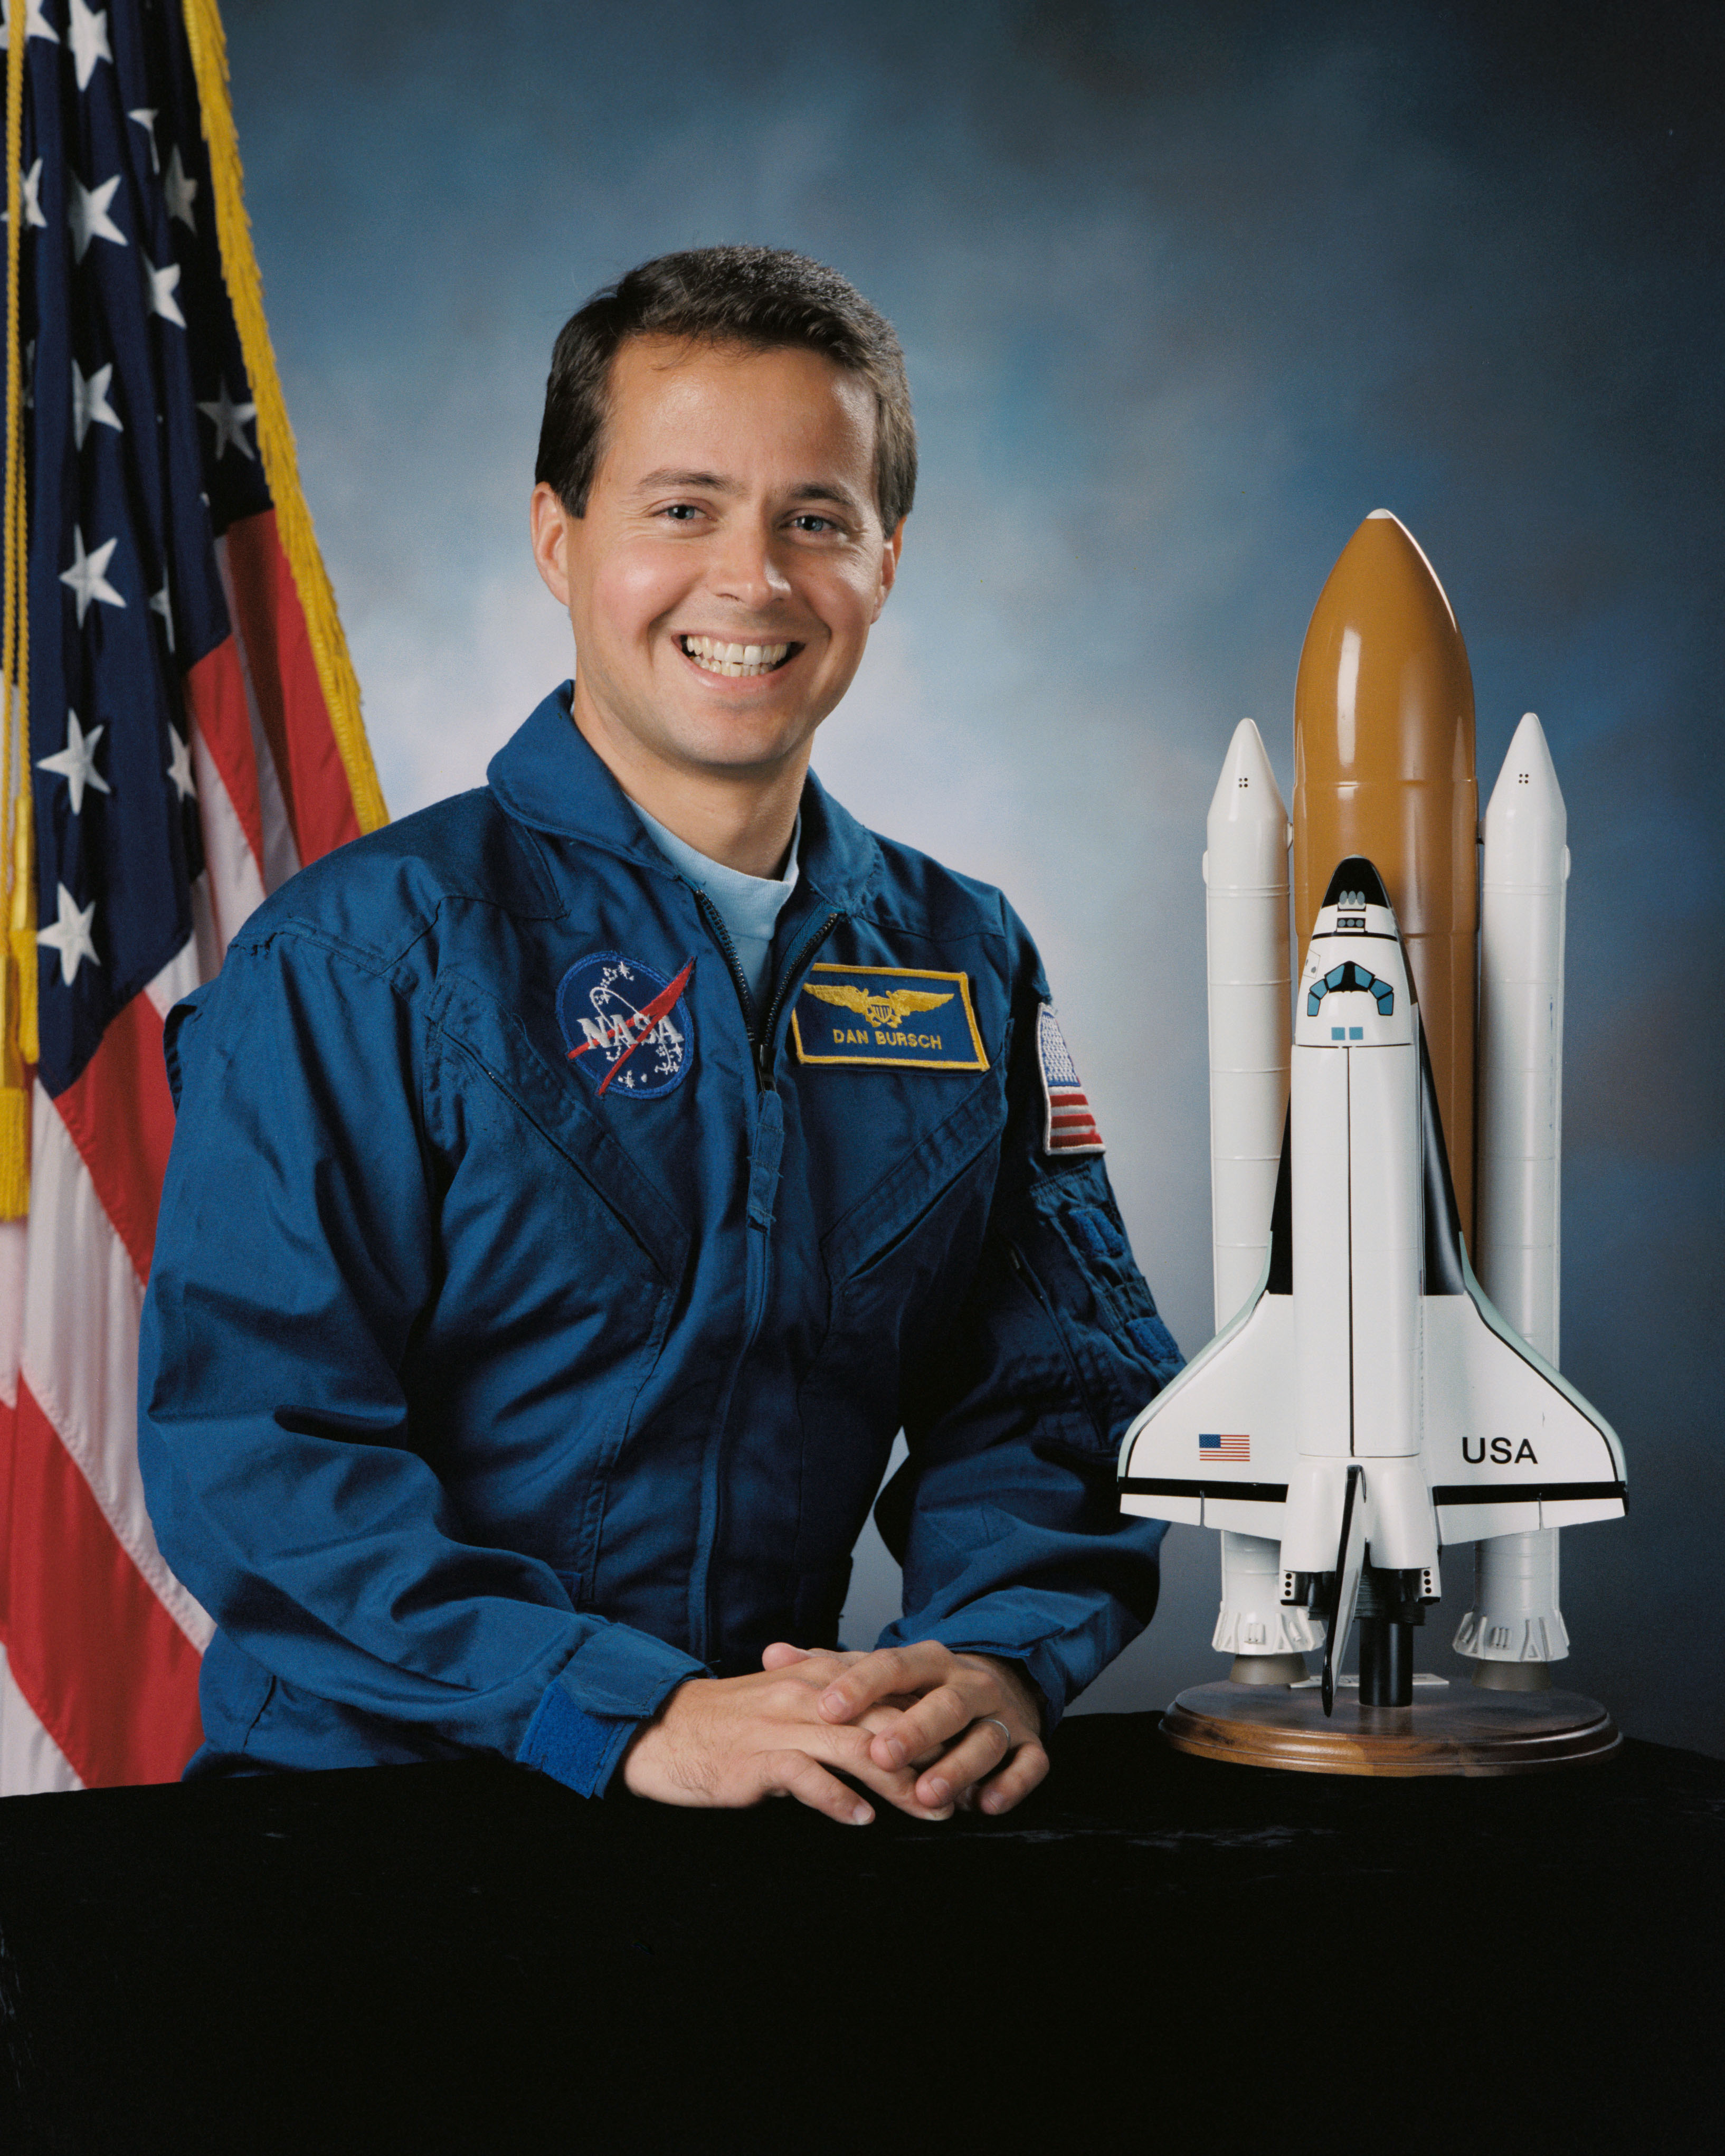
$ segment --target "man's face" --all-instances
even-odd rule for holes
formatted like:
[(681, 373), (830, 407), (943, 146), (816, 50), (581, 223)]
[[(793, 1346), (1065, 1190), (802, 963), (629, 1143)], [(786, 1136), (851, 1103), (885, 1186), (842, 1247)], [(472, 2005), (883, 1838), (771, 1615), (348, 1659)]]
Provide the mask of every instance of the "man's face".
[(568, 608), (577, 645), (576, 716), (584, 732), (628, 767), (645, 760), (685, 773), (764, 773), (798, 756), (850, 685), (895, 575), (901, 534), (884, 534), (875, 497), (875, 402), (865, 381), (806, 349), (749, 352), (681, 340), (639, 337), (623, 345), (613, 365), (602, 455), (583, 518), (570, 518), (547, 485), (535, 490), (534, 548), (544, 581)]

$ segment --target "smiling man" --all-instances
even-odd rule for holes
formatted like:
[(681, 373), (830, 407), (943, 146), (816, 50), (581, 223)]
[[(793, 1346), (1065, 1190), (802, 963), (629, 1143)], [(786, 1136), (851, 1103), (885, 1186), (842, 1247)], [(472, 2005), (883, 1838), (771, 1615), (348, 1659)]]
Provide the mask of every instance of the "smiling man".
[[(731, 247), (660, 258), (594, 298), (563, 328), (552, 359), (531, 511), (535, 560), (573, 627), (577, 670), (492, 761), (486, 785), (354, 844), (291, 880), (239, 932), (218, 980), (172, 1014), (167, 1052), (180, 1110), (143, 1329), (140, 1451), (162, 1549), (218, 1625), (203, 1668), (207, 1773), (502, 1754), (593, 1794), (619, 1786), (666, 1803), (743, 1804), (781, 1794), (858, 1824), (882, 1800), (922, 1818), (1011, 1808), (1044, 1776), (1053, 1722), (1153, 1609), (1160, 1527), (1117, 1514), (1113, 1457), (1124, 1424), (1178, 1363), (1132, 1258), (1034, 947), (999, 894), (859, 826), (809, 772), (814, 732), (845, 696), (897, 574), (916, 461), (903, 361), (890, 326), (841, 277), (793, 254)], [(901, 1427), (910, 1451), (875, 1513), (904, 1569), (904, 1616), (866, 1653), (838, 1645), (851, 1551)]]

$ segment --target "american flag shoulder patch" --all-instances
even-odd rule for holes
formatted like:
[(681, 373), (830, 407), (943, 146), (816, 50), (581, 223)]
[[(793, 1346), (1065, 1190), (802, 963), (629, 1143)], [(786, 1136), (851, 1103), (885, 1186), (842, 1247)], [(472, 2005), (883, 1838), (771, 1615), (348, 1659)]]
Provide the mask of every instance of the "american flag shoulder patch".
[(1049, 1154), (1101, 1154), (1105, 1146), (1051, 1003), (1040, 1005), (1036, 1024), (1039, 1063), (1045, 1105), (1044, 1152)]
[(1249, 1435), (1200, 1434), (1198, 1440), (1200, 1464), (1229, 1461), (1250, 1463), (1250, 1441)]

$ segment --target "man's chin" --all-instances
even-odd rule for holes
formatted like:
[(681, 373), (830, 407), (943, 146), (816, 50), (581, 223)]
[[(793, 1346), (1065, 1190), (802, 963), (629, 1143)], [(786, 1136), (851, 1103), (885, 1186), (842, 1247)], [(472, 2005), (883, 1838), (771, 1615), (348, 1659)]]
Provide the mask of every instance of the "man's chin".
[(806, 708), (773, 708), (764, 696), (752, 707), (740, 701), (722, 702), (698, 695), (664, 700), (657, 708), (605, 712), (577, 695), (575, 722), (614, 770), (655, 765), (663, 772), (705, 775), (731, 783), (768, 781), (807, 757), (819, 720), (809, 717)]
[(708, 749), (685, 753), (676, 761), (676, 767), (690, 776), (701, 776), (729, 784), (766, 783), (781, 776), (788, 769), (807, 763), (810, 747), (806, 738), (792, 747), (773, 752)]
[(688, 770), (704, 770), (726, 778), (742, 778), (752, 773), (768, 777), (800, 757), (806, 758), (818, 722), (739, 713), (706, 714), (665, 737), (661, 751), (665, 759)]

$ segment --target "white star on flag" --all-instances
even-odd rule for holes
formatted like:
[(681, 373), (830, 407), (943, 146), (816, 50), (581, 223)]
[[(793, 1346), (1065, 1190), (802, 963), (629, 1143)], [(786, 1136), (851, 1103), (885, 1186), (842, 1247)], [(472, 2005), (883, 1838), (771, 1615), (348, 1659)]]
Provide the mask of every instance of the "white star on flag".
[(157, 613), (163, 619), (169, 652), (173, 653), (175, 649), (175, 636), (167, 575), (164, 569), (162, 587), (149, 598), (149, 609)]
[(195, 234), (196, 228), (192, 204), (199, 190), (199, 182), (185, 173), (179, 151), (177, 145), (172, 153), (167, 173), (163, 183), (164, 196), (171, 217), (184, 222)]
[(170, 735), (173, 745), (171, 761), (167, 774), (174, 786), (182, 802), (195, 798), (196, 788), (192, 769), (189, 737), (182, 738), (176, 729), (170, 724)]
[(147, 305), (150, 311), (182, 328), (187, 326), (177, 300), (172, 296), (182, 274), (179, 264), (172, 263), (158, 270), (146, 254), (145, 260), (150, 289)]
[(243, 430), (244, 423), (256, 419), (255, 403), (235, 404), (222, 377), (218, 401), (200, 402), (198, 408), (212, 420), (216, 430), (215, 453), (218, 462), (231, 443), (248, 460), (255, 460), (255, 452), (247, 441)]
[(86, 787), (110, 794), (112, 788), (94, 767), (95, 752), (106, 728), (100, 724), (85, 735), (75, 712), (68, 707), (68, 742), (64, 750), (38, 760), (38, 768), (64, 777), (68, 783), (73, 814), (80, 814)]
[(63, 883), (58, 885), (58, 917), (54, 925), (37, 931), (38, 943), (59, 952), (62, 983), (69, 986), (74, 983), (80, 963), (85, 958), (98, 967), (101, 963), (94, 947), (90, 932), (95, 907), (95, 901), (87, 908), (80, 909)]
[(90, 424), (100, 424), (117, 431), (124, 431), (122, 423), (106, 399), (114, 369), (111, 362), (97, 369), (88, 377), (84, 377), (75, 359), (71, 362), (73, 381), (73, 410), (75, 447), (81, 449)]
[(69, 35), (74, 55), (78, 87), (81, 92), (85, 90), (99, 61), (105, 58), (111, 64), (114, 57), (109, 44), (106, 12), (95, 13), (80, 0), (70, 0)]
[(152, 174), (160, 174), (159, 159), (154, 133), (154, 124), (157, 116), (157, 108), (139, 108), (128, 111), (126, 117), (144, 128), (149, 136)]
[[(39, 189), (44, 162), (39, 157), (28, 172), (20, 172), (21, 207), (25, 227), (45, 228), (47, 221), (39, 207)], [(9, 221), (9, 213), (0, 210), (0, 224)]]
[[(44, 0), (28, 0), (26, 27), (26, 42), (31, 38), (40, 38), (54, 43), (59, 42), (58, 34), (46, 21), (42, 13)], [(0, 50), (8, 49), (11, 13), (10, 0), (0, 12)]]
[(108, 207), (121, 182), (117, 175), (93, 190), (85, 188), (75, 175), (69, 175), (72, 192), (68, 205), (68, 221), (73, 234), (75, 261), (81, 264), (92, 240), (99, 238), (125, 247), (128, 243), (125, 235), (107, 215)]
[(107, 580), (105, 572), (117, 544), (117, 537), (108, 540), (90, 554), (85, 552), (80, 526), (74, 525), (74, 560), (69, 570), (60, 572), (59, 580), (71, 588), (76, 596), (78, 624), (81, 627), (92, 599), (122, 608), (127, 603)]

